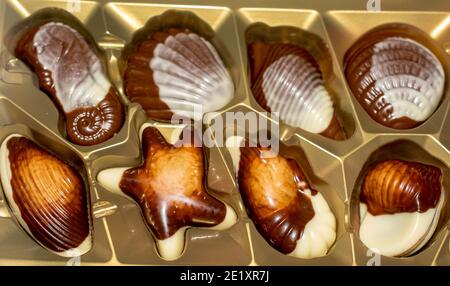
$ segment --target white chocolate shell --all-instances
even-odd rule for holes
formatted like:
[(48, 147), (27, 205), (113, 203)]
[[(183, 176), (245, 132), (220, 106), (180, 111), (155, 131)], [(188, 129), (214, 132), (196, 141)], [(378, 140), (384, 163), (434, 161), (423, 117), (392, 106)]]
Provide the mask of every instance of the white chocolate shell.
[(334, 112), (333, 103), (330, 96), (324, 86), (322, 77), (318, 68), (306, 60), (296, 55), (288, 55), (280, 58), (274, 62), (264, 71), (262, 84), (262, 88), (266, 98), (267, 104), (272, 110), (280, 113), (280, 118), (290, 125), (298, 127), (313, 133), (321, 133), (330, 125)]
[(153, 71), (153, 79), (159, 90), (160, 99), (169, 106), (172, 111), (179, 114), (187, 115), (192, 118), (196, 118), (197, 115), (193, 114), (195, 108), (199, 111), (201, 107), (204, 113), (214, 111), (223, 107), (233, 98), (234, 92), (234, 86), (229, 74), (216, 50), (208, 41), (194, 33), (179, 33), (174, 36), (169, 36), (162, 45), (160, 42), (156, 47), (153, 53), (154, 57), (150, 61), (150, 67)]

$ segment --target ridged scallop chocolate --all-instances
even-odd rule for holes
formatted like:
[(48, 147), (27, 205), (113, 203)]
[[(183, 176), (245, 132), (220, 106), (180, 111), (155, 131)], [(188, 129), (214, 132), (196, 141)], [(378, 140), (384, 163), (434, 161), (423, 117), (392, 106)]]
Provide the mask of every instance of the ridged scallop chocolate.
[(68, 257), (81, 255), (90, 250), (92, 243), (90, 218), (88, 204), (87, 192), (83, 178), (74, 168), (48, 152), (29, 139), (18, 134), (13, 134), (4, 140), (1, 146), (0, 154), (1, 170), (1, 181), (6, 200), (18, 222), (24, 230), (42, 246), (58, 255)]
[(374, 120), (385, 126), (397, 129), (407, 129), (416, 127), (429, 118), (438, 106), (444, 94), (445, 77), (445, 71), (439, 59), (433, 52), (433, 40), (421, 30), (406, 24), (385, 24), (369, 31), (356, 41), (347, 52), (344, 58), (345, 76), (352, 92), (361, 105)]
[(399, 160), (386, 160), (371, 167), (367, 173), (362, 184), (361, 189), (360, 200), (368, 206), (368, 210), (372, 215), (391, 214), (406, 212), (425, 212), (431, 208), (435, 208), (441, 196), (441, 191), (442, 185), (441, 181), (442, 173), (440, 169), (433, 166), (415, 162), (410, 162)]
[(118, 98), (118, 94), (111, 84), (105, 72), (99, 57), (83, 36), (76, 30), (66, 24), (59, 22), (49, 22), (44, 24), (29, 28), (23, 33), (16, 46), (15, 52), (16, 56), (27, 64), (38, 76), (40, 89), (47, 93), (64, 115), (65, 119), (67, 136), (70, 141), (79, 145), (94, 145), (108, 140), (120, 130), (124, 121), (124, 109)]
[(299, 127), (313, 133), (319, 133), (327, 137), (337, 140), (344, 140), (347, 136), (335, 114), (332, 100), (327, 90), (318, 64), (312, 55), (305, 49), (295, 44), (281, 43), (268, 43), (258, 40), (248, 45), (252, 93), (262, 108), (270, 112), (278, 112), (281, 119), (291, 126)]
[(153, 33), (150, 37), (137, 44), (127, 59), (127, 66), (124, 73), (124, 87), (125, 93), (131, 101), (139, 103), (146, 112), (147, 116), (155, 119), (170, 120), (172, 115), (175, 114), (190, 118), (201, 119), (201, 112), (208, 112), (217, 110), (225, 106), (234, 97), (234, 86), (229, 74), (215, 48), (209, 41), (187, 29), (170, 28), (162, 31)]

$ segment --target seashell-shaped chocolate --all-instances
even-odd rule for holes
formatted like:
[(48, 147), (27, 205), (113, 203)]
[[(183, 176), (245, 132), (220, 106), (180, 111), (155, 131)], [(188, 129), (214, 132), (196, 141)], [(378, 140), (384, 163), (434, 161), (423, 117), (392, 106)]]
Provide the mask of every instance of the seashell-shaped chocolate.
[(262, 107), (269, 112), (278, 112), (281, 119), (289, 125), (301, 128), (312, 133), (319, 133), (327, 137), (337, 140), (344, 140), (347, 136), (335, 114), (332, 100), (325, 86), (319, 66), (313, 56), (305, 49), (295, 44), (283, 43), (268, 43), (258, 40), (248, 45), (248, 54), (251, 76), (251, 86), (254, 97)]
[(386, 160), (371, 166), (364, 178), (361, 188), (360, 197), (360, 238), (364, 244), (378, 253), (388, 256), (404, 256), (413, 254), (422, 248), (429, 240), (436, 228), (440, 217), (442, 207), (446, 198), (445, 192), (442, 187), (442, 173), (439, 168), (421, 163), (398, 160)]
[(131, 101), (139, 103), (146, 112), (147, 116), (154, 119), (170, 120), (173, 114), (195, 119), (201, 119), (201, 113), (215, 111), (223, 107), (230, 102), (234, 95), (234, 86), (229, 74), (215, 48), (209, 41), (187, 29), (172, 28), (159, 32), (155, 32), (147, 39), (138, 44), (132, 53), (128, 56), (126, 69), (124, 73), (124, 91)]
[(11, 210), (21, 227), (44, 248), (58, 255), (66, 257), (79, 256), (89, 251), (92, 245), (91, 226), (85, 182), (79, 173), (72, 167), (49, 153), (27, 138), (16, 133), (6, 138), (0, 147), (1, 181), (5, 197)]
[(445, 81), (445, 74), (442, 64), (430, 48), (433, 39), (415, 27), (405, 24), (385, 24), (371, 30), (358, 39), (347, 52), (344, 58), (344, 66), (346, 79), (353, 94), (369, 115), (377, 122), (385, 126), (397, 129), (409, 129), (417, 126), (429, 118), (438, 106), (443, 96)]
[(272, 247), (285, 254), (301, 258), (309, 258), (325, 256), (336, 238), (336, 220), (323, 196), (318, 192), (310, 187), (302, 170), (295, 160), (287, 159), (280, 155), (272, 154), (269, 149), (258, 147), (249, 147), (242, 145), (243, 137), (228, 137), (226, 144), (230, 151), (237, 174), (239, 189), (248, 213), (259, 232)]
[(40, 89), (49, 95), (53, 101), (64, 115), (65, 119), (67, 137), (72, 142), (79, 145), (94, 145), (108, 140), (120, 130), (124, 121), (124, 109), (118, 98), (118, 94), (112, 86), (105, 72), (99, 57), (81, 34), (70, 26), (60, 22), (49, 22), (38, 26), (34, 26), (25, 31), (18, 42), (15, 51), (16, 56), (27, 64), (38, 76)]
[(225, 229), (231, 227), (237, 220), (235, 211), (229, 206), (209, 194), (204, 186), (205, 172), (204, 160), (202, 147), (194, 147), (190, 138), (182, 138), (176, 143), (177, 147), (169, 143), (156, 128), (148, 124), (144, 124), (141, 129), (142, 150), (144, 158), (142, 166), (131, 168), (114, 168), (101, 171), (98, 175), (98, 182), (107, 189), (118, 194), (134, 200), (141, 208), (147, 225), (155, 236), (159, 253), (165, 260), (175, 260), (183, 253), (185, 231), (187, 227), (206, 227), (218, 229)]

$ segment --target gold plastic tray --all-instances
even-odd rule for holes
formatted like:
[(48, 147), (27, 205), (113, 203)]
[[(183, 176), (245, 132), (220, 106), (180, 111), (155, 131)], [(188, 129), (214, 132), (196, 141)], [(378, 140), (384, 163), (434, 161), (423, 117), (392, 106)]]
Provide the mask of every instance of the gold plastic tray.
[[(431, 35), (446, 53), (446, 73), (450, 74), (450, 9), (446, 0), (432, 1), (409, 1), (407, 6), (400, 1), (382, 1), (381, 12), (367, 12), (365, 1), (306, 1), (272, 0), (224, 1), (181, 0), (163, 1), (170, 4), (149, 4), (144, 1), (80, 1), (52, 0), (6, 0), (0, 3), (0, 141), (13, 132), (27, 134), (39, 143), (72, 158), (77, 158), (78, 164), (85, 166), (90, 186), (91, 209), (94, 219), (94, 244), (92, 250), (80, 258), (65, 259), (48, 252), (40, 247), (15, 224), (0, 196), (0, 252), (0, 264), (19, 264), (60, 265), (80, 263), (84, 265), (313, 265), (364, 265), (378, 262), (382, 265), (450, 265), (449, 225), (450, 200), (445, 207), (447, 211), (431, 242), (416, 255), (406, 258), (375, 257), (359, 240), (356, 233), (351, 199), (358, 181), (358, 175), (372, 153), (380, 148), (389, 148), (382, 156), (405, 156), (415, 160), (437, 164), (444, 170), (444, 185), (449, 193), (450, 141), (450, 88), (447, 80), (445, 97), (436, 111), (425, 123), (414, 129), (402, 131), (386, 128), (373, 121), (358, 104), (351, 94), (343, 76), (342, 61), (345, 52), (357, 37), (376, 25), (393, 21), (413, 24)], [(123, 95), (120, 68), (121, 53), (137, 31), (151, 18), (169, 10), (190, 11), (209, 24), (216, 34), (212, 40), (224, 51), (236, 88), (235, 98), (219, 112), (219, 117), (228, 111), (263, 111), (250, 93), (247, 71), (247, 57), (245, 31), (253, 23), (262, 22), (270, 26), (293, 26), (318, 35), (328, 47), (332, 63), (332, 84), (338, 109), (349, 138), (341, 143), (279, 123), (281, 151), (299, 160), (314, 188), (322, 192), (337, 218), (337, 240), (327, 256), (313, 259), (298, 259), (283, 255), (271, 248), (259, 234), (247, 215), (235, 183), (230, 156), (224, 148), (209, 148), (208, 188), (236, 209), (239, 217), (237, 224), (225, 232), (190, 228), (187, 232), (185, 252), (180, 259), (169, 263), (158, 256), (153, 238), (143, 222), (139, 207), (134, 202), (108, 192), (99, 185), (95, 179), (99, 171), (105, 168), (135, 164), (140, 160), (139, 127), (145, 122), (152, 123), (168, 136), (179, 127), (146, 119), (140, 107), (132, 103)], [(34, 76), (21, 62), (14, 58), (4, 41), (5, 37), (16, 24), (33, 13), (46, 7), (69, 9), (85, 26), (105, 53), (110, 75), (127, 106), (127, 120), (121, 131), (113, 138), (97, 146), (83, 147), (71, 144), (61, 135), (58, 125), (58, 111), (49, 98), (39, 90)], [(399, 146), (405, 147), (405, 151), (401, 154)]]

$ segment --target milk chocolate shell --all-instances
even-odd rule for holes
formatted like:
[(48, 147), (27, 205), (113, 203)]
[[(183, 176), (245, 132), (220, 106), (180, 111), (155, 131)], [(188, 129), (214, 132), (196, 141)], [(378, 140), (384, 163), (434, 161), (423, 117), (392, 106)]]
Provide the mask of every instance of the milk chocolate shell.
[(59, 22), (48, 22), (48, 23), (28, 28), (17, 43), (15, 51), (16, 56), (27, 64), (38, 76), (40, 89), (49, 95), (53, 101), (64, 115), (65, 119), (67, 137), (72, 142), (79, 145), (96, 145), (109, 139), (122, 128), (124, 117), (124, 108), (118, 99), (118, 95), (108, 79), (98, 55), (79, 32), (66, 24)]
[(91, 250), (92, 241), (87, 196), (85, 184), (80, 174), (72, 167), (40, 147), (29, 139), (18, 134), (13, 134), (6, 138), (0, 147), (1, 181), (5, 197), (14, 216), (22, 228), (44, 248), (58, 255), (65, 257), (79, 256)]
[(163, 31), (154, 33), (147, 39), (138, 44), (128, 57), (127, 64), (124, 74), (124, 91), (131, 101), (139, 103), (146, 112), (147, 116), (154, 119), (170, 120), (173, 114), (198, 120), (202, 118), (202, 113), (215, 111), (225, 106), (234, 97), (234, 86), (229, 74), (215, 48), (209, 41), (187, 29), (170, 28)]
[(344, 59), (345, 76), (353, 94), (369, 115), (377, 122), (385, 126), (397, 129), (409, 129), (417, 126), (429, 118), (438, 106), (443, 96), (445, 81), (445, 74), (442, 64), (430, 48), (432, 39), (423, 32), (412, 26), (404, 24), (386, 24), (369, 31), (359, 39), (353, 45), (347, 52)]
[(251, 76), (251, 86), (254, 97), (262, 107), (269, 112), (278, 112), (281, 119), (289, 125), (301, 128), (312, 133), (318, 133), (329, 138), (340, 140), (346, 139), (346, 135), (335, 114), (332, 100), (325, 86), (319, 66), (313, 56), (305, 49), (295, 44), (283, 43), (268, 43), (258, 40), (248, 45), (248, 54)]
[(168, 142), (155, 127), (146, 124), (141, 128), (142, 148), (144, 159), (142, 166), (131, 168), (114, 168), (101, 171), (98, 175), (98, 182), (108, 190), (133, 199), (140, 205), (147, 225), (155, 236), (159, 253), (166, 260), (175, 260), (181, 255), (184, 248), (184, 235), (187, 227), (206, 227), (218, 229), (227, 229), (236, 222), (236, 213), (231, 207), (210, 195), (204, 186), (205, 168), (202, 148), (192, 146), (191, 142), (186, 138), (177, 142), (180, 146), (176, 147)]
[(442, 171), (436, 167), (419, 163), (399, 160), (386, 160), (371, 166), (364, 178), (361, 188), (360, 199), (360, 238), (363, 243), (377, 253), (388, 256), (407, 256), (413, 254), (422, 248), (429, 240), (434, 233), (436, 229), (446, 197), (442, 184)]
[(272, 247), (285, 254), (301, 258), (311, 258), (325, 256), (336, 239), (336, 220), (327, 203), (321, 194), (310, 187), (303, 172), (295, 160), (287, 159), (280, 155), (272, 154), (267, 148), (253, 147), (248, 147), (242, 144), (242, 137), (228, 137), (226, 144), (230, 151), (237, 174), (239, 189), (248, 213), (259, 232)]

